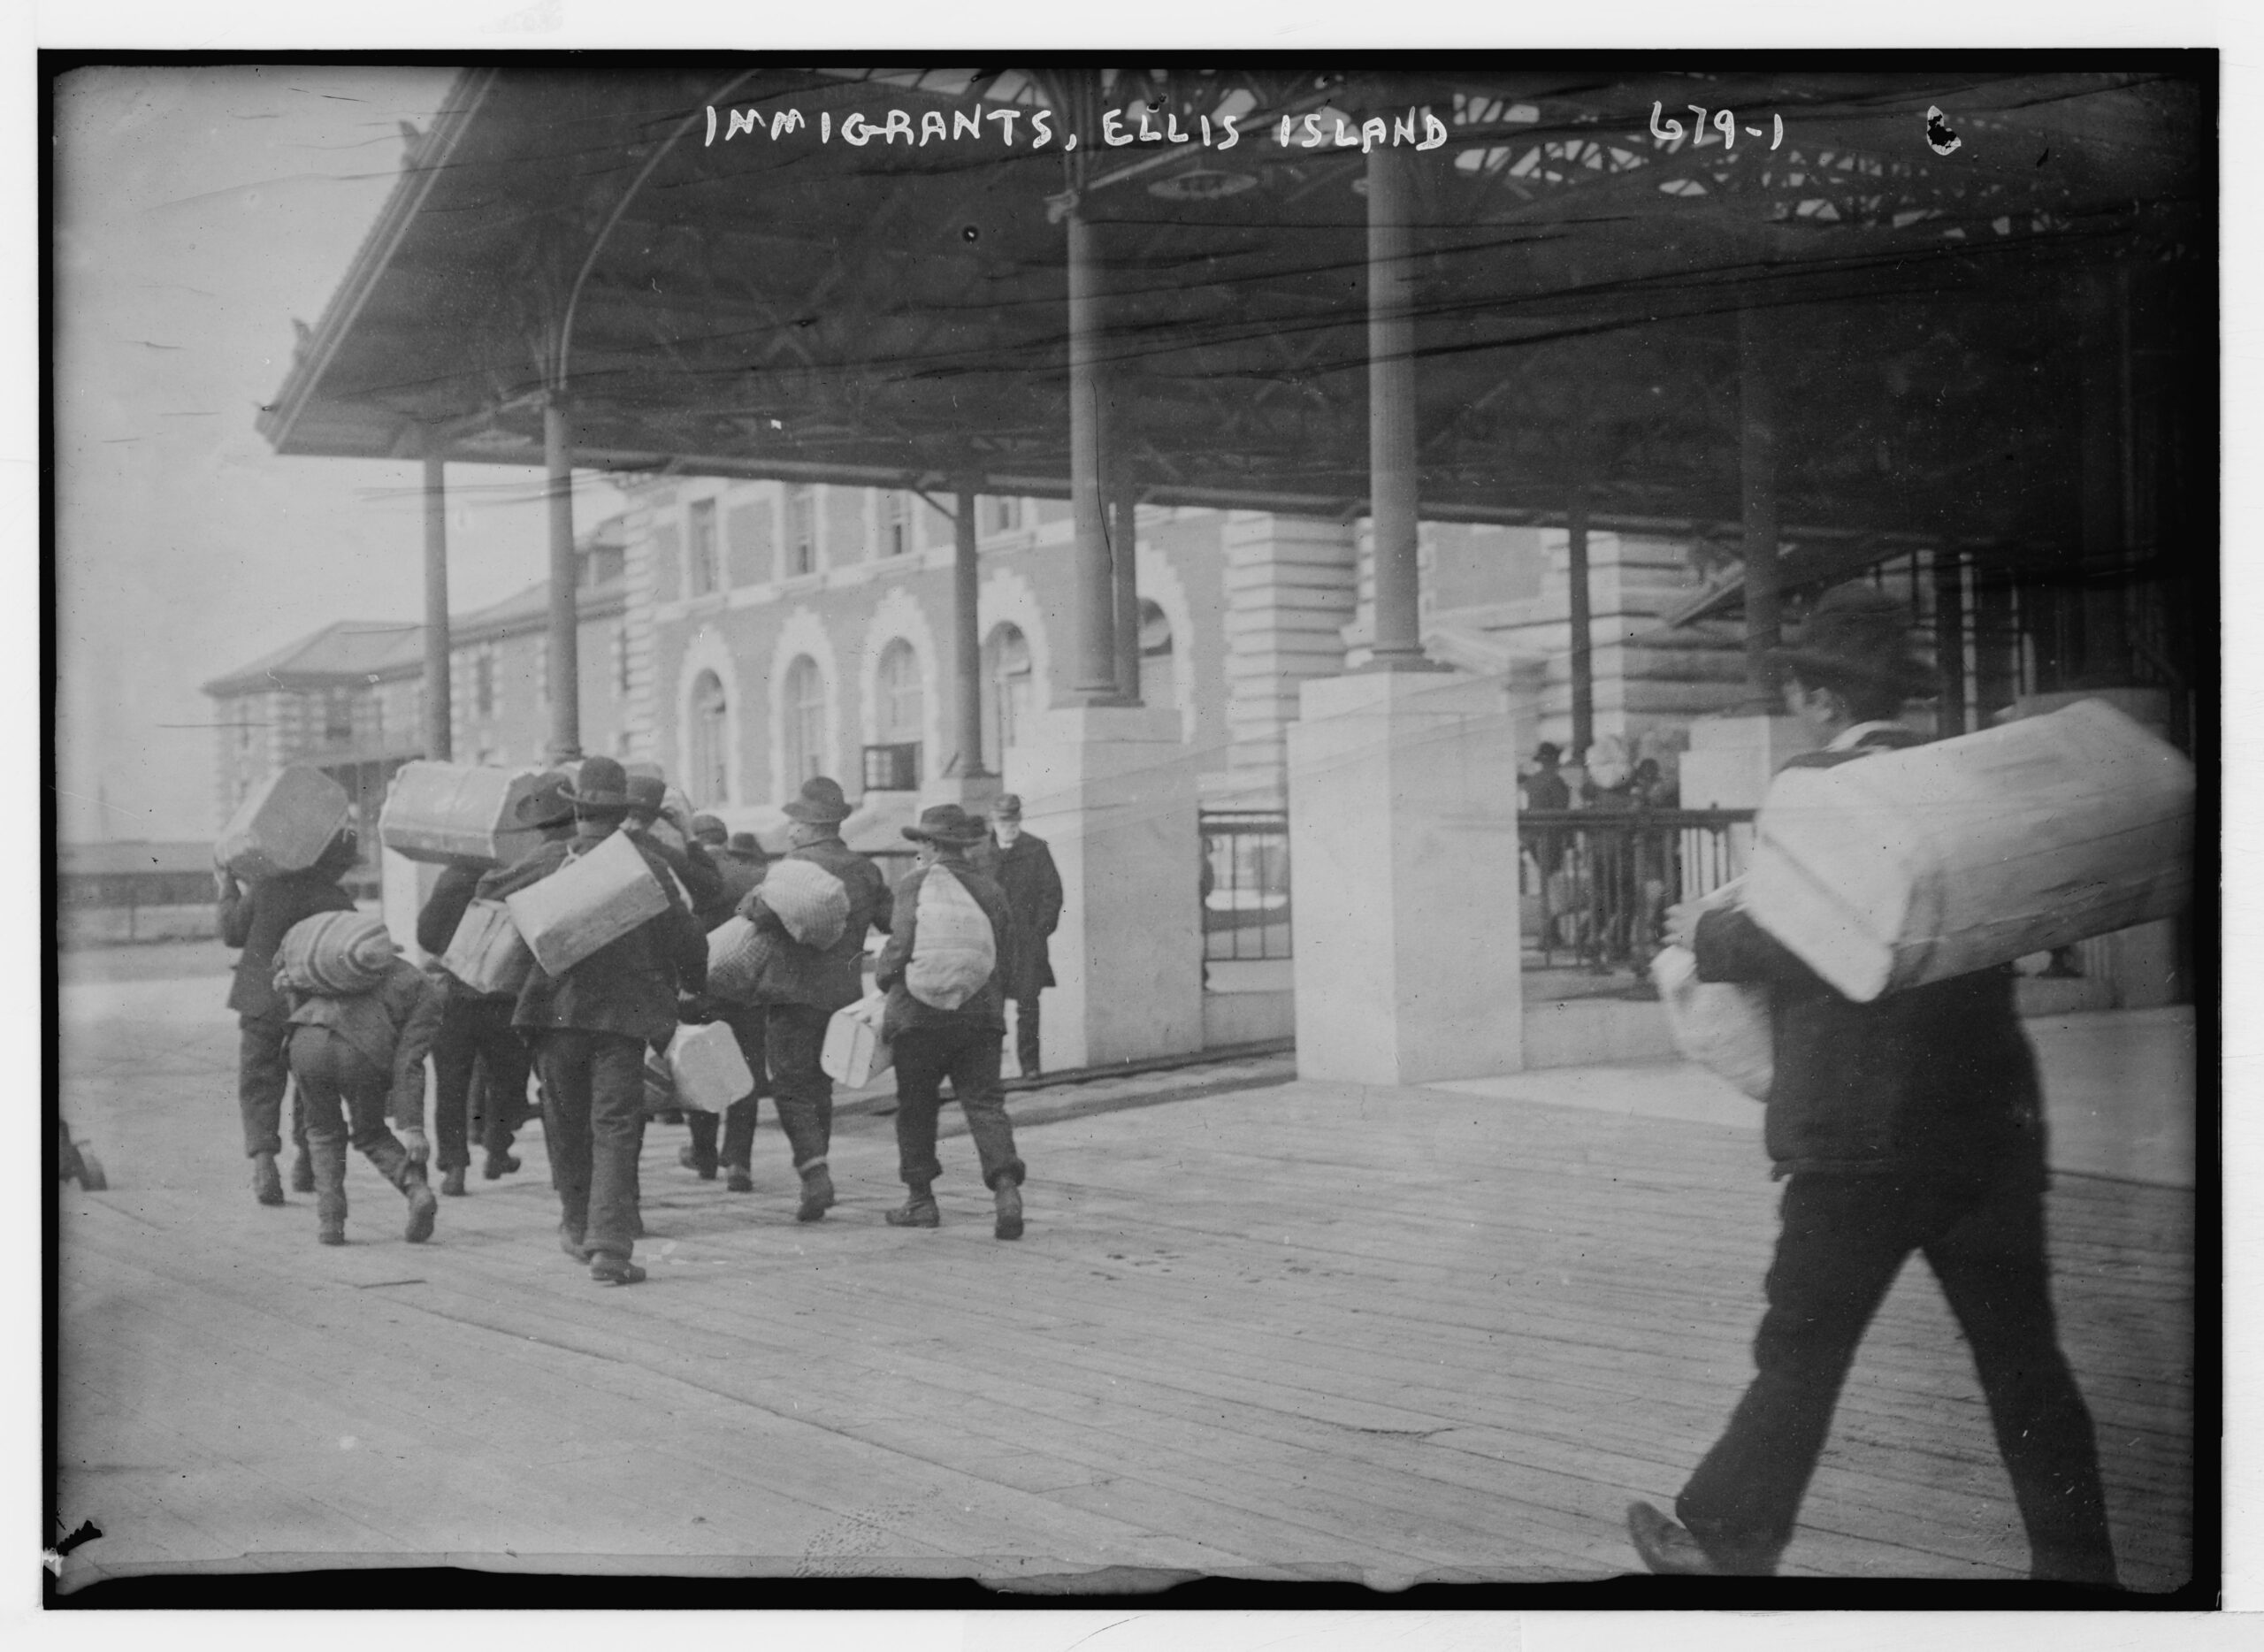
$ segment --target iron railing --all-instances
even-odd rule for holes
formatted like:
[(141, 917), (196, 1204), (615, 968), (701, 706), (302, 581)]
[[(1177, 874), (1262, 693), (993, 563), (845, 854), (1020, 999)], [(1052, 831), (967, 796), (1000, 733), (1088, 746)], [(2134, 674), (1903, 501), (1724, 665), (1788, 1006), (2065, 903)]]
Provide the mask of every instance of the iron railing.
[(1526, 810), (1518, 815), (1524, 960), (1526, 968), (1584, 967), (1602, 975), (1624, 970), (1641, 975), (1662, 944), (1665, 908), (1717, 888), (1742, 871), (1750, 846), (1754, 810), (1606, 809)]
[(1199, 816), (1205, 881), (1203, 923), (1205, 960), (1287, 960), (1292, 956), (1292, 923), (1288, 823), (1285, 810), (1204, 810)]

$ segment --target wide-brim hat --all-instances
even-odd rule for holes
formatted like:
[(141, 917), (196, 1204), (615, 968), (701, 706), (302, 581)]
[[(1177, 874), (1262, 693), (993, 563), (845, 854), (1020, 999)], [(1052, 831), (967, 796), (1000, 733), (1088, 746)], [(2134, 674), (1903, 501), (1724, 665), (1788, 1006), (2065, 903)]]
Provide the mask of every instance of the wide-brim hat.
[(1936, 687), (1933, 669), (1914, 653), (1909, 643), (1910, 616), (1905, 602), (1868, 584), (1850, 583), (1833, 587), (1821, 595), (1802, 624), (1795, 646), (1769, 651), (1777, 666), (1810, 682), (1892, 690), (1908, 699), (1926, 696)]
[(986, 835), (986, 827), (956, 804), (943, 804), (923, 810), (918, 824), (900, 829), (904, 837), (915, 841), (930, 842), (942, 845), (966, 847), (981, 842)]
[(577, 810), (601, 810), (626, 812), (631, 806), (627, 776), (617, 761), (601, 756), (585, 759), (578, 776), (561, 788), (561, 795)]
[(573, 817), (573, 807), (569, 792), (571, 778), (566, 772), (554, 770), (541, 776), (529, 792), (521, 797), (515, 809), (515, 823), (526, 828), (545, 828), (570, 822)]
[(805, 823), (837, 824), (845, 820), (853, 812), (838, 783), (828, 776), (818, 776), (804, 784), (798, 797), (784, 805), (782, 812), (790, 819)]

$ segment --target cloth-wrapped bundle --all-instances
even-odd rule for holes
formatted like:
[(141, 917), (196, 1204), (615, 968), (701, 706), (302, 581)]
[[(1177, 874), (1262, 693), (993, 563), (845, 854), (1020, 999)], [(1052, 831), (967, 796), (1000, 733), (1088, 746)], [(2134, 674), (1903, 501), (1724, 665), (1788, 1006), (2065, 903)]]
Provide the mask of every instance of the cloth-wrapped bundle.
[(955, 1010), (981, 990), (997, 968), (996, 938), (989, 918), (958, 878), (941, 864), (929, 867), (922, 883), (915, 910), (915, 935), (904, 977), (906, 990), (920, 1002), (942, 1010)]
[(765, 968), (776, 952), (774, 939), (745, 918), (733, 916), (708, 936), (708, 993), (713, 998), (742, 1005), (754, 1002)]
[(380, 919), (356, 912), (324, 912), (301, 921), (286, 932), (278, 949), (275, 979), (279, 988), (324, 997), (351, 997), (373, 990), (384, 981), (400, 951)]
[(793, 939), (820, 951), (836, 944), (846, 925), (850, 903), (847, 889), (839, 878), (817, 863), (788, 856), (769, 866), (753, 897), (777, 915)]

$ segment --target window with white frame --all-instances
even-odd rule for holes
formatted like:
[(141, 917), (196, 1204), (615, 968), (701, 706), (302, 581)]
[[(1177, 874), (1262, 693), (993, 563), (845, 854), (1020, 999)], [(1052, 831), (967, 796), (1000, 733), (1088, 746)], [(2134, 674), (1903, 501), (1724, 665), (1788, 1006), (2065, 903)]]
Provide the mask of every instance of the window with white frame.
[(909, 642), (899, 638), (890, 644), (881, 655), (876, 672), (877, 739), (880, 744), (917, 743), (922, 738), (924, 708), (923, 693), (916, 654)]
[(710, 807), (729, 803), (727, 705), (723, 684), (714, 671), (702, 671), (694, 683), (692, 695), (690, 727), (691, 746), (688, 785), (696, 803)]
[(890, 557), (900, 556), (912, 550), (910, 496), (902, 491), (888, 490), (880, 493), (879, 505), (881, 522), (881, 548), (883, 555)]
[(990, 501), (991, 508), (990, 528), (992, 532), (1005, 532), (1018, 530), (1022, 524), (1022, 501), (1018, 497), (993, 496)]
[(692, 597), (711, 594), (721, 588), (715, 502), (711, 498), (692, 501), (687, 509), (688, 542), (687, 557), (687, 587)]
[(788, 484), (787, 488), (786, 575), (790, 577), (813, 573), (816, 568), (816, 504), (814, 487), (807, 484)]
[(784, 702), (785, 781), (789, 789), (798, 789), (802, 783), (825, 771), (826, 687), (821, 669), (814, 660), (805, 654), (797, 658), (788, 669)]
[(1159, 604), (1143, 598), (1139, 604), (1139, 692), (1142, 701), (1151, 707), (1176, 708), (1176, 687), (1174, 655), (1174, 639), (1170, 623)]
[(1024, 634), (1013, 623), (1001, 623), (993, 630), (984, 647), (984, 692), (986, 731), (993, 757), (1016, 743), (1032, 708), (1033, 678), (1029, 649)]

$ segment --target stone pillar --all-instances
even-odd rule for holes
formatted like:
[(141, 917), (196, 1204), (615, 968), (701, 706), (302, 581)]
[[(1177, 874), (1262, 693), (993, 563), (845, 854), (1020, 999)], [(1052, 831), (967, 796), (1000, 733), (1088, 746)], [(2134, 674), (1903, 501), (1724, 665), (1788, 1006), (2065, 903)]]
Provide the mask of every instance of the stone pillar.
[(1005, 786), (1024, 798), (1026, 826), (1050, 845), (1066, 891), (1062, 916), (1049, 949), (1058, 984), (1043, 999), (1041, 1060), (1049, 1071), (1200, 1050), (1203, 1044), (1199, 834), (1193, 764), (1182, 744), (1180, 716), (1174, 710), (1089, 706), (1040, 712), (1005, 757)]
[(445, 761), (452, 759), (451, 646), (447, 571), (444, 460), (438, 452), (428, 450), (423, 463), (424, 614), (424, 754), (429, 760)]
[(1374, 549), (1375, 619), (1370, 669), (1383, 671), (1426, 669), (1420, 637), (1417, 458), (1415, 427), (1413, 275), (1410, 158), (1394, 147), (1378, 146), (1366, 155), (1367, 187), (1371, 513)]
[(1461, 674), (1375, 672), (1314, 680), (1302, 688), (1302, 720), (1289, 731), (1289, 810), (1296, 906), (1295, 983), (1298, 1069), (1301, 1077), (1398, 1086), (1517, 1071), (1523, 1063), (1515, 726), (1501, 684)]
[(547, 479), (549, 597), (548, 671), (551, 699), (551, 761), (557, 763), (581, 758), (578, 707), (578, 608), (571, 490), (571, 440), (569, 411), (562, 394), (554, 392), (545, 404), (545, 453)]
[(1279, 803), (1286, 798), (1286, 730), (1299, 715), (1299, 689), (1305, 681), (1344, 672), (1343, 628), (1353, 620), (1357, 602), (1358, 546), (1352, 528), (1342, 523), (1240, 511), (1229, 513), (1224, 524), (1228, 753), (1221, 792), (1254, 804)]
[[(1113, 502), (1113, 529), (1111, 537), (1117, 692), (1122, 703), (1136, 706), (1141, 704), (1139, 601), (1136, 570), (1136, 497), (1128, 470), (1119, 469)], [(1115, 422), (1115, 431), (1121, 440), (1124, 421), (1121, 417)]]

